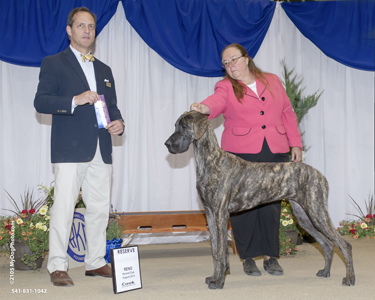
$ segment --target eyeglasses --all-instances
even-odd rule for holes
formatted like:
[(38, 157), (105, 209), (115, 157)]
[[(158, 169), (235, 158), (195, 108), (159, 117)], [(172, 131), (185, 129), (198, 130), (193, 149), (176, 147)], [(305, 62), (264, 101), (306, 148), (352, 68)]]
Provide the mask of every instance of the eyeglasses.
[(245, 56), (243, 55), (239, 57), (235, 57), (231, 59), (228, 61), (222, 61), (222, 67), (225, 68), (230, 67), (228, 66), (232, 63), (234, 66), (242, 56), (243, 57)]

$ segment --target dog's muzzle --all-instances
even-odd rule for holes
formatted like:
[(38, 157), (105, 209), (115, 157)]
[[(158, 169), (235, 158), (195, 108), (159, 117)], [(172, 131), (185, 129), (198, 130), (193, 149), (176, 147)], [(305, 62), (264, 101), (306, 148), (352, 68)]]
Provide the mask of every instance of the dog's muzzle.
[(174, 151), (172, 147), (172, 143), (169, 138), (165, 143), (165, 145), (170, 153), (172, 154), (176, 154), (178, 153)]

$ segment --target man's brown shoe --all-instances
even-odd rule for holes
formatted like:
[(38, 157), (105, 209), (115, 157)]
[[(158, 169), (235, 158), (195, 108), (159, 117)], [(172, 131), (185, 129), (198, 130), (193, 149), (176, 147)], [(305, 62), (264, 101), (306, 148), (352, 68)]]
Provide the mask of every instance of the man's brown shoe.
[(73, 286), (74, 284), (72, 280), (66, 271), (59, 271), (59, 270), (50, 274), (51, 280), (52, 283), (56, 286)]
[(107, 266), (109, 265), (105, 265), (102, 267), (97, 269), (86, 271), (85, 274), (87, 276), (99, 276), (108, 277), (112, 277), (112, 274), (111, 267)]

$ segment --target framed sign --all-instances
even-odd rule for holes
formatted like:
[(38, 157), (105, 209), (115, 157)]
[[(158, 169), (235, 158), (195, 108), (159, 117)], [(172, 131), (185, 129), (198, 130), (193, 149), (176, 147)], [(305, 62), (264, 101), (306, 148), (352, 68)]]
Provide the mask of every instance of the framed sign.
[(111, 249), (110, 253), (111, 257), (112, 276), (113, 286), (114, 293), (116, 294), (128, 291), (142, 288), (141, 273), (140, 267), (139, 258), (138, 246), (130, 246), (121, 248)]

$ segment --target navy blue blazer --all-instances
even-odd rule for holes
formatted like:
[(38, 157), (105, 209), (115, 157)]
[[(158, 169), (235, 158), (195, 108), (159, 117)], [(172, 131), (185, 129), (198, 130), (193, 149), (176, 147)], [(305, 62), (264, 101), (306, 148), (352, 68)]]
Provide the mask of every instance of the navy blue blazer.
[[(81, 106), (77, 106), (72, 114), (72, 98), (90, 89), (89, 85), (81, 67), (70, 47), (65, 50), (55, 55), (44, 58), (42, 62), (39, 77), (39, 82), (34, 101), (34, 106), (38, 113), (52, 114), (51, 145), (51, 163), (87, 162), (93, 159), (96, 150), (98, 137), (103, 161), (107, 164), (112, 164), (112, 144), (111, 137), (106, 129), (99, 129), (97, 123), (94, 105), (85, 104)], [(117, 106), (117, 102), (114, 79), (110, 67), (95, 58), (93, 62), (97, 87), (97, 93), (100, 95), (104, 94), (111, 121), (123, 119)]]

